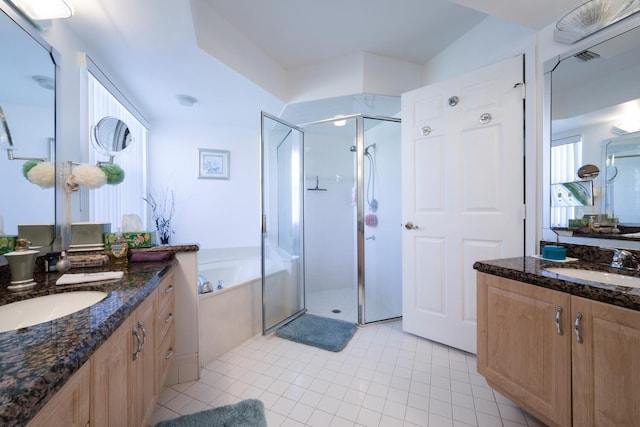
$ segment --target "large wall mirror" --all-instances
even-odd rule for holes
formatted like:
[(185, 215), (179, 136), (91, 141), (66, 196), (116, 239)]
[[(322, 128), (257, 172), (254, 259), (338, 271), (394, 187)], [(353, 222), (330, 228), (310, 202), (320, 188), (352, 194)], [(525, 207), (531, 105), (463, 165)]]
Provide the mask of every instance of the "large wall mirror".
[[(551, 133), (549, 195), (549, 227), (565, 236), (621, 240), (640, 240), (640, 213), (638, 206), (640, 197), (640, 88), (640, 27), (636, 27), (595, 45), (577, 51), (554, 64), (547, 78), (550, 83), (550, 129)], [(554, 190), (559, 184), (581, 182), (585, 188), (592, 188), (593, 196), (587, 204), (570, 206), (553, 205)], [(577, 172), (587, 165), (594, 166), (599, 173), (582, 176)]]
[[(20, 19), (10, 10), (0, 10), (0, 39), (2, 43), (0, 54), (0, 103), (13, 143), (13, 156), (21, 158), (37, 158), (55, 162), (55, 75), (56, 67), (52, 58), (52, 49), (37, 36), (30, 34), (11, 18)], [(2, 230), (5, 235), (18, 235), (18, 225), (41, 224), (55, 224), (55, 187), (43, 188), (26, 179), (23, 174), (23, 166), (26, 160), (10, 160), (7, 149), (8, 141), (0, 142), (0, 215), (2, 219)]]

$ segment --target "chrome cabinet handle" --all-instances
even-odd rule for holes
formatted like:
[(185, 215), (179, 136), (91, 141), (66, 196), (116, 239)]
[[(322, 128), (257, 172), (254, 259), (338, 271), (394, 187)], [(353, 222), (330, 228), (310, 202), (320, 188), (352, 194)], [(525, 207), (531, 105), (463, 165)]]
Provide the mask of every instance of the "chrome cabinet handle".
[(582, 313), (578, 312), (575, 319), (574, 325), (574, 329), (576, 337), (576, 341), (579, 343), (583, 343), (582, 337), (581, 334), (581, 321), (583, 316)]
[(165, 360), (171, 358), (173, 356), (174, 352), (174, 351), (171, 347), (168, 352), (165, 356)]
[(141, 321), (138, 321), (138, 328), (140, 328), (141, 329), (143, 334), (143, 338), (141, 343), (139, 347), (139, 351), (141, 352), (143, 350), (145, 342), (146, 342), (147, 334), (143, 324)]
[(173, 285), (171, 285), (165, 289), (164, 292), (166, 294), (173, 292), (174, 288)]
[(556, 309), (555, 319), (555, 323), (558, 335), (562, 335), (563, 334), (562, 330), (561, 321), (561, 315), (563, 310), (561, 306), (557, 306)]
[(140, 349), (142, 341), (137, 328), (132, 329), (132, 333), (136, 338), (138, 342), (138, 344), (136, 350), (132, 357), (134, 361), (137, 360), (138, 357), (141, 350)]
[(172, 313), (170, 313), (167, 317), (164, 322), (166, 324), (170, 323), (173, 319), (173, 317), (174, 317)]

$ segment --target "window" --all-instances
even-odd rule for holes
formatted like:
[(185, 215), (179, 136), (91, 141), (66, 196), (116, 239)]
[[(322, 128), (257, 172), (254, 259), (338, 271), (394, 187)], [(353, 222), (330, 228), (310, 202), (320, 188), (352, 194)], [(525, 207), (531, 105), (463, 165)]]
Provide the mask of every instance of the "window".
[(147, 227), (147, 206), (143, 199), (147, 194), (146, 169), (146, 142), (148, 130), (142, 122), (100, 82), (106, 80), (93, 64), (89, 69), (87, 81), (88, 87), (88, 102), (87, 115), (89, 134), (87, 140), (88, 163), (95, 164), (100, 161), (109, 161), (108, 157), (94, 149), (89, 139), (93, 137), (93, 128), (103, 117), (114, 117), (121, 120), (127, 124), (132, 138), (132, 145), (114, 158), (114, 163), (118, 164), (125, 172), (125, 178), (123, 182), (117, 185), (105, 185), (99, 188), (88, 192), (89, 202), (89, 219), (93, 222), (111, 223), (111, 230), (115, 231), (122, 226), (122, 216), (126, 214), (136, 214), (141, 218), (145, 231)]
[[(576, 172), (582, 163), (582, 144), (581, 135), (574, 136), (553, 140), (551, 145), (551, 184), (576, 181)], [(568, 219), (576, 218), (576, 208), (572, 207), (551, 207), (551, 227), (568, 227)]]

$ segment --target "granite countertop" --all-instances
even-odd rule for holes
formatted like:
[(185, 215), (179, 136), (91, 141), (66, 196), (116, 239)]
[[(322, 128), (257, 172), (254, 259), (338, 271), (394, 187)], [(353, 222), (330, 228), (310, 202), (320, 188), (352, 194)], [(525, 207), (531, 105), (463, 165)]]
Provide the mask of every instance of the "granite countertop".
[[(107, 292), (107, 297), (92, 306), (62, 318), (17, 330), (0, 333), (0, 426), (22, 426), (26, 424), (127, 318), (143, 300), (155, 290), (163, 277), (176, 262), (173, 256), (176, 252), (197, 251), (198, 245), (149, 248), (148, 252), (165, 251), (172, 253), (167, 261), (130, 263), (120, 268), (124, 273), (122, 280), (108, 282), (59, 287), (54, 284), (61, 273), (35, 273), (34, 278), (38, 285), (25, 292), (14, 292), (7, 290), (3, 281), (0, 291), (0, 305), (54, 293), (84, 290), (95, 290)], [(83, 273), (119, 270), (108, 264), (102, 267), (72, 269), (69, 273)]]
[(606, 284), (579, 279), (575, 279), (546, 271), (543, 268), (550, 267), (580, 268), (582, 269), (603, 271), (640, 276), (640, 272), (623, 272), (609, 267), (605, 264), (581, 261), (563, 262), (556, 262), (535, 257), (528, 256), (485, 261), (477, 261), (473, 266), (477, 271), (563, 292), (582, 297), (622, 307), (640, 311), (640, 288), (633, 288)]

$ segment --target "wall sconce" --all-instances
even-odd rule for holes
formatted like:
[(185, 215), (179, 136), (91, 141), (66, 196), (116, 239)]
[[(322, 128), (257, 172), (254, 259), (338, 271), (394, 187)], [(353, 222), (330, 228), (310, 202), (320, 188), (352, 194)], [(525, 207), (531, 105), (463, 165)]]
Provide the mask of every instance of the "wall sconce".
[(557, 22), (554, 32), (554, 40), (558, 42), (571, 44), (576, 42), (621, 20), (640, 11), (640, 8), (634, 0), (590, 0), (577, 7), (570, 11)]
[(72, 16), (74, 12), (74, 10), (70, 0), (9, 0), (12, 4), (31, 20), (37, 21), (53, 19), (68, 18)]

